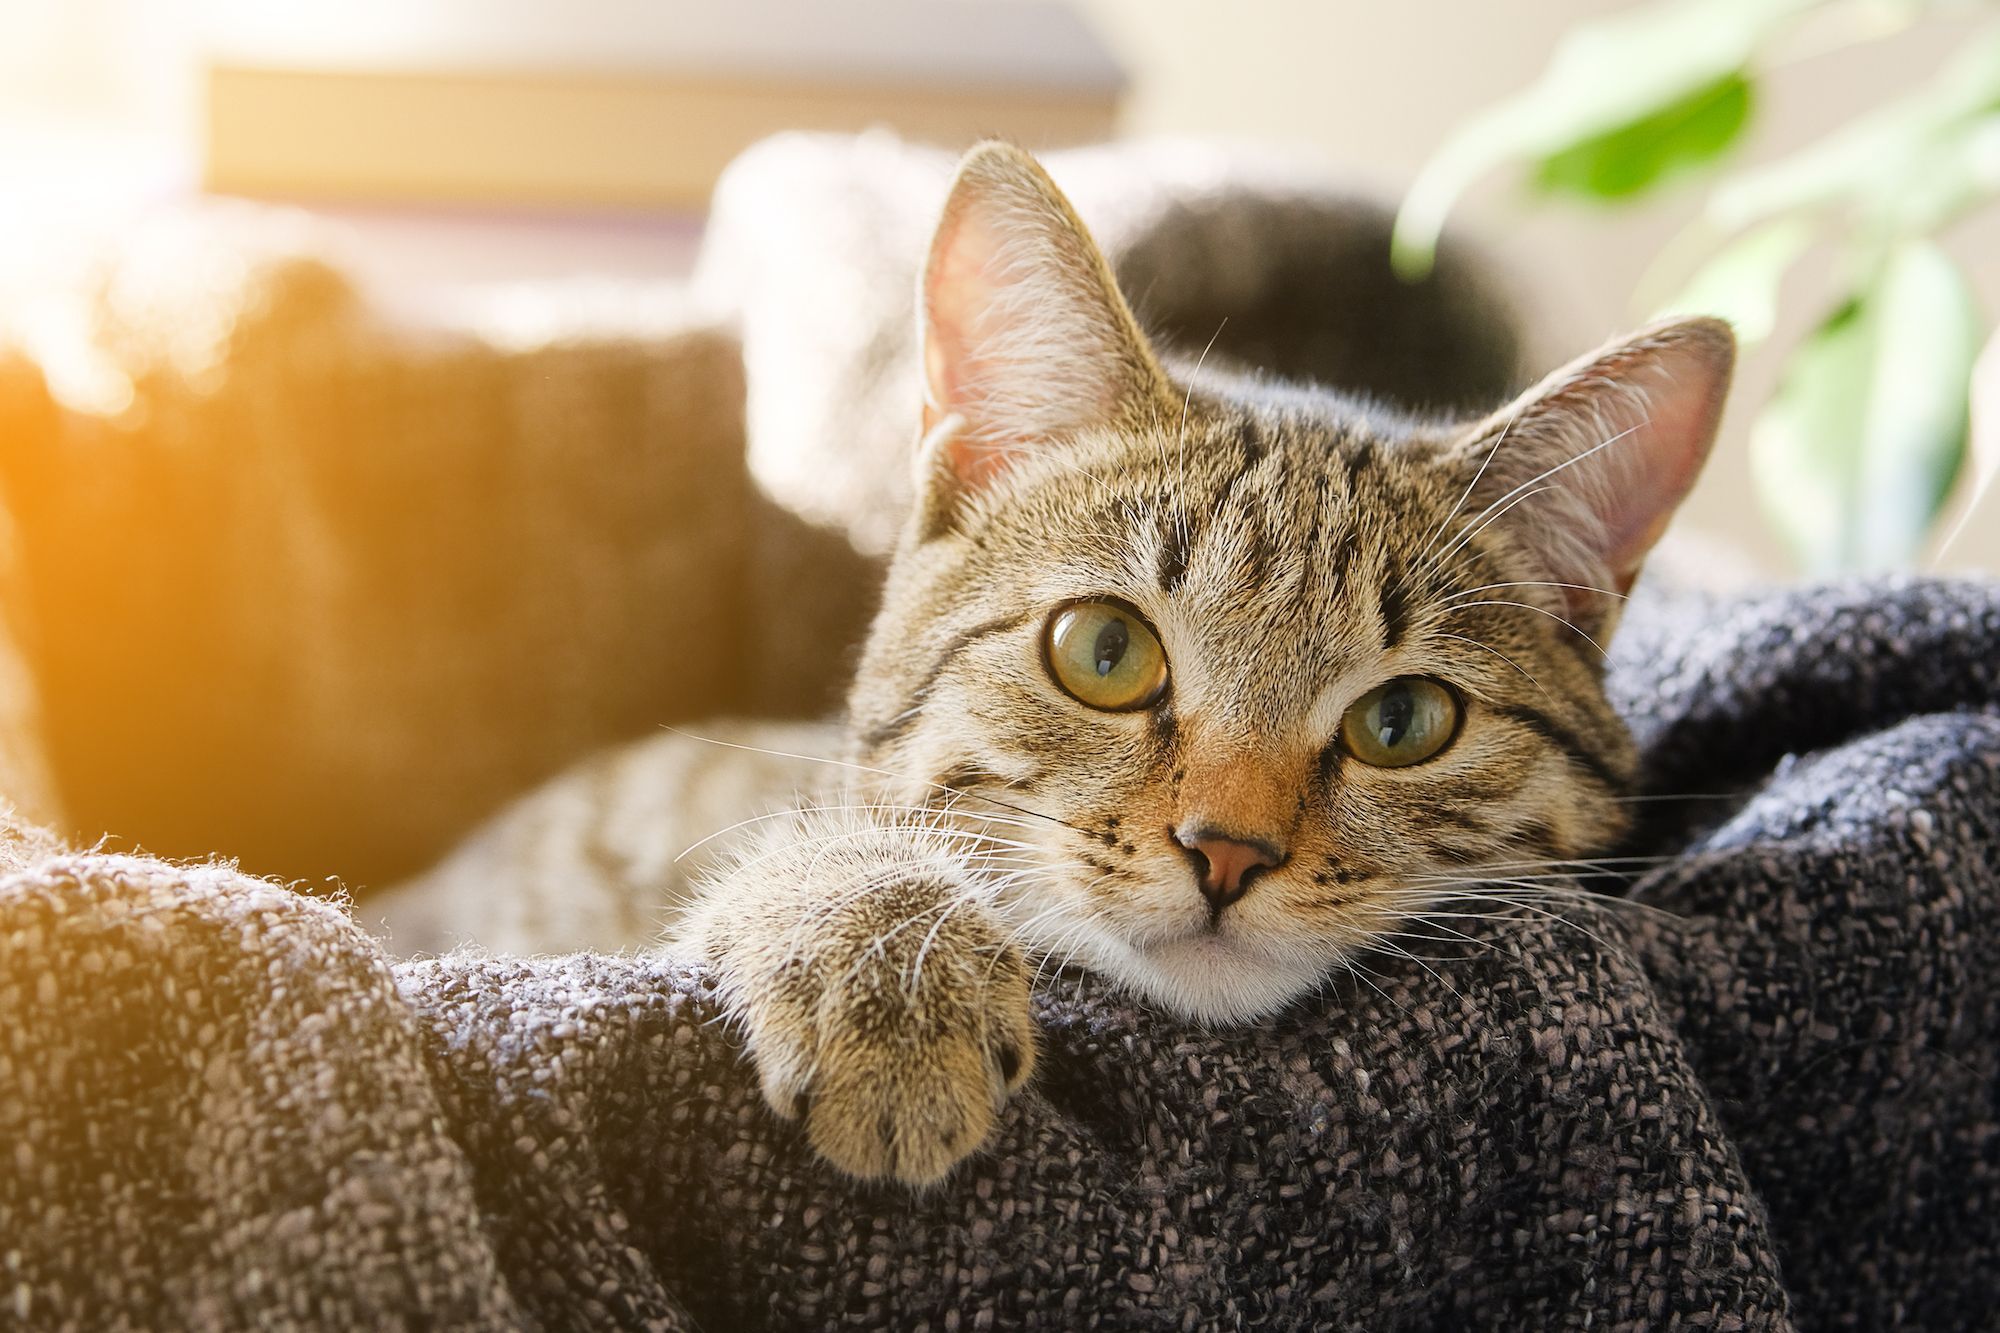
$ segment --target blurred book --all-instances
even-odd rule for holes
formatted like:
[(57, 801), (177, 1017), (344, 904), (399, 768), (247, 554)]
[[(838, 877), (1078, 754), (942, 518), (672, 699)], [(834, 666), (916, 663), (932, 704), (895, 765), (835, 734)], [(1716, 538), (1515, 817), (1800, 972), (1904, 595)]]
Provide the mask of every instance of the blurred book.
[(955, 147), (992, 134), (1041, 148), (1108, 137), (1125, 83), (1117, 63), (1077, 8), (1060, 0), (492, 0), (359, 0), (339, 8), (239, 4), (214, 30), (205, 64), (204, 185), (215, 191), (324, 201), (559, 206), (699, 207), (725, 164), (750, 142), (784, 129), (857, 130), (883, 125), (911, 138)]

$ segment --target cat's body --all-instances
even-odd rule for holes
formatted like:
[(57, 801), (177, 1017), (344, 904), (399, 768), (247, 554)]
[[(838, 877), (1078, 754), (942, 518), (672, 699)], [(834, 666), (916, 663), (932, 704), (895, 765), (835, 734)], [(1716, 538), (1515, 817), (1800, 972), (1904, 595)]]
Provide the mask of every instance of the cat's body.
[(1313, 991), (1356, 955), (1471, 881), (1599, 852), (1619, 835), (1632, 747), (1601, 689), (1601, 647), (1640, 560), (1699, 469), (1716, 424), (1732, 358), (1727, 329), (1704, 320), (1659, 326), (1574, 365), (1481, 422), (1432, 422), (1378, 411), (1331, 392), (1158, 362), (1069, 206), (1030, 159), (993, 145), (967, 158), (935, 239), (921, 295), (926, 400), (913, 511), (850, 698), (846, 796), (764, 824), (762, 843), (705, 885), (678, 940), (717, 969), (776, 1111), (801, 1118), (816, 1149), (852, 1174), (926, 1183), (977, 1147), (1034, 1063), (1029, 977), (1047, 959), (1084, 965), (1163, 1007), (1218, 1023), (1256, 1020)]

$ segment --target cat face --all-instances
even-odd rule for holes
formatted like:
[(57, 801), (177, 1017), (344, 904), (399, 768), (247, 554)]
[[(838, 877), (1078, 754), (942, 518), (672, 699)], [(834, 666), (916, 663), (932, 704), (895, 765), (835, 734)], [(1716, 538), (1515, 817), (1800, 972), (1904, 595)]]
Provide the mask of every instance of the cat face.
[(1401, 927), (1406, 913), (1445, 884), (1592, 853), (1619, 834), (1632, 747), (1602, 694), (1602, 649), (1640, 560), (1698, 471), (1713, 435), (1733, 353), (1726, 328), (1704, 320), (1659, 326), (1573, 365), (1483, 422), (1427, 423), (1370, 410), (1334, 393), (1161, 365), (1143, 338), (1082, 226), (1038, 166), (1015, 150), (989, 145), (967, 158), (940, 226), (922, 289), (927, 396), (917, 509), (898, 554), (851, 702), (861, 757), (898, 777), (898, 799), (951, 807), (1016, 845), (994, 860), (994, 903), (1033, 949), (1081, 963), (1182, 1014), (1232, 1021), (1272, 1012)]

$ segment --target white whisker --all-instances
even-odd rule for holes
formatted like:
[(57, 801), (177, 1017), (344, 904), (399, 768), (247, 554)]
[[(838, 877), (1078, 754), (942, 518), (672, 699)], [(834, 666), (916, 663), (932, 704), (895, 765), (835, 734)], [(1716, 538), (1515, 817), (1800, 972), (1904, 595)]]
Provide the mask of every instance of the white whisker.
[(1584, 591), (1620, 600), (1629, 600), (1629, 595), (1591, 585), (1545, 580), (1512, 580), (1487, 584), (1454, 592), (1442, 600), (1448, 603), (1482, 592), (1511, 587), (1552, 587)]
[(1412, 567), (1420, 564), (1435, 548), (1445, 529), (1462, 511), (1488, 467), (1518, 420), (1520, 413), (1519, 408), (1504, 425), (1453, 509), (1442, 519), (1425, 543)]
[(1461, 641), (1484, 650), (1498, 658), (1528, 679), (1547, 698), (1554, 699), (1534, 676), (1503, 652), (1477, 639), (1462, 635), (1437, 630), (1437, 636)]
[(855, 762), (728, 741), (700, 735), (675, 726), (663, 724), (661, 729), (696, 741), (732, 749), (803, 762), (816, 763), (915, 784), (961, 797), (990, 803), (1015, 813), (1048, 821), (1088, 835), (1086, 830), (1079, 829), (1056, 816), (1014, 804), (986, 794), (930, 780), (920, 779), (891, 770)]
[(1592, 645), (1601, 655), (1608, 657), (1608, 652), (1596, 639), (1566, 618), (1558, 614), (1530, 604), (1498, 599), (1484, 599), (1479, 601), (1455, 603), (1448, 606), (1448, 611), (1459, 611), (1481, 606), (1494, 606), (1515, 607), (1531, 611), (1555, 620), (1570, 629)]

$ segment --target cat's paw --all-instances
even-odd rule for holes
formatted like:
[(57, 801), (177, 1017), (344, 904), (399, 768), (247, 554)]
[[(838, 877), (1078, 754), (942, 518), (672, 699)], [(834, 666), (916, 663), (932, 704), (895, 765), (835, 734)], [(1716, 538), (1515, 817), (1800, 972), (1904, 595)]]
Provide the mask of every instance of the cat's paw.
[(1028, 1080), (1036, 1056), (1028, 971), (1021, 955), (982, 907), (952, 886), (917, 874), (873, 886), (794, 928), (811, 935), (735, 979), (738, 1012), (746, 1024), (763, 1094), (781, 1117), (802, 1120), (811, 1146), (832, 1165), (857, 1178), (925, 1185), (938, 1181), (987, 1139), (1007, 1098)]

